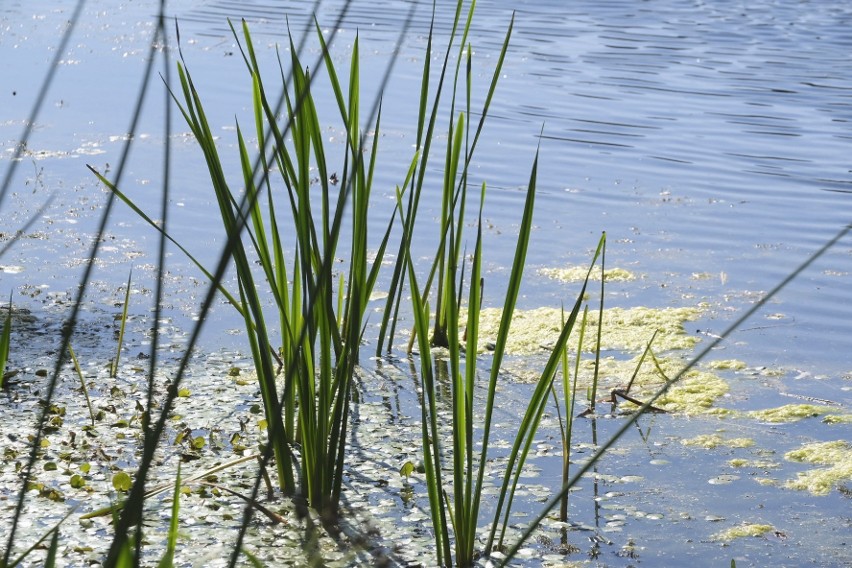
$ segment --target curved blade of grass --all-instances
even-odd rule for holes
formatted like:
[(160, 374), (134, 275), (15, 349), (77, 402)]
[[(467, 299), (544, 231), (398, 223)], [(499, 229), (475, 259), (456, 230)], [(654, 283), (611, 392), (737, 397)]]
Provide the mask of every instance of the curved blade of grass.
[[(97, 177), (99, 181), (143, 220), (155, 229), (165, 238), (179, 249), (202, 273), (211, 283), (214, 282), (214, 275), (210, 272), (184, 247), (175, 239), (162, 227), (149, 216), (113, 183), (105, 177), (92, 166), (87, 164), (87, 168)], [(232, 305), (242, 314), (242, 307), (239, 302), (220, 282), (217, 289), (228, 301)]]
[[(42, 411), (38, 416), (30, 453), (22, 476), (21, 489), (18, 496), (2, 562), (8, 563), (16, 534), (21, 512), (24, 508), (26, 493), (40, 446), (48, 409), (53, 398), (56, 386), (70, 339), (76, 324), (84, 296), (101, 246), (115, 198), (110, 193), (101, 211), (101, 216), (94, 234), (89, 256), (78, 283), (77, 291), (68, 320), (68, 325), (64, 327), (61, 341), (53, 370), (43, 395), (45, 402)], [(147, 92), (145, 85), (149, 84), (157, 51), (162, 44), (158, 39), (162, 34), (162, 28), (158, 27), (152, 37), (147, 55), (144, 59), (146, 62), (141, 89), (136, 100), (133, 113), (128, 130), (128, 141), (123, 145), (116, 170), (116, 185), (123, 176), (132, 140), (135, 136), (143, 105)], [(159, 13), (161, 22), (165, 7), (161, 1)], [(80, 13), (75, 11), (74, 22)], [(57, 51), (57, 57), (61, 57), (61, 53)], [(127, 527), (123, 527), (122, 532), (126, 532)]]

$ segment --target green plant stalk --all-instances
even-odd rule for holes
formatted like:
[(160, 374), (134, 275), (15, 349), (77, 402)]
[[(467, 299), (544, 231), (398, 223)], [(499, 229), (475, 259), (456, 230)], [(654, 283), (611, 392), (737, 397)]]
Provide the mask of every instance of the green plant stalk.
[(110, 377), (114, 379), (117, 375), (121, 351), (123, 344), (124, 335), (128, 314), (129, 301), (132, 275), (132, 270), (131, 268), (128, 278), (119, 330), (116, 353), (115, 357), (110, 368)]
[(54, 568), (56, 564), (58, 545), (59, 535), (60, 533), (58, 529), (53, 532), (53, 533), (44, 564), (46, 568)]
[(6, 368), (10, 351), (11, 335), (12, 294), (10, 292), (10, 299), (7, 312), (4, 321), (2, 331), (0, 334), (0, 388), (4, 388)]
[[(570, 446), (573, 435), (573, 424), (577, 391), (577, 383), (579, 375), (579, 368), (586, 327), (588, 319), (588, 306), (585, 305), (578, 340), (577, 353), (575, 359), (574, 376), (570, 407), (567, 413), (568, 419), (568, 426), (566, 434), (566, 442), (563, 458), (563, 485), (570, 476)], [(560, 512), (562, 521), (567, 523), (568, 512), (567, 493), (564, 500), (563, 498)], [(565, 395), (567, 398), (567, 383), (564, 383)]]
[[(363, 166), (363, 142), (358, 125), (358, 52), (356, 44), (351, 63), (348, 97), (345, 102), (333, 66), (326, 55), (327, 67), (347, 131), (347, 151), (341, 183), (352, 192), (340, 191), (336, 208), (331, 209), (321, 131), (309, 90), (310, 76), (302, 72), (299, 60), (292, 55), (293, 83), (298, 105), (286, 98), (295, 158), (289, 155), (266, 102), (250, 38), (244, 23), (248, 57), (244, 57), (254, 78), (256, 123), (260, 125), (261, 107), (275, 139), (275, 158), (287, 186), (297, 234), (297, 268), (294, 272), (294, 286), (308, 291), (304, 304), (294, 292), (290, 305), (276, 297), (283, 334), (282, 349), (287, 370), (283, 407), (286, 415), (298, 407), (297, 435), (302, 443), (302, 477), (309, 502), (320, 510), (332, 511), (339, 496), (349, 387), (363, 330), (363, 317), (367, 299), (377, 277), (378, 262), (368, 269), (366, 246), (367, 214), (376, 148), (374, 144), (369, 169)], [(334, 257), (346, 202), (345, 198), (350, 192), (353, 197), (353, 238), (343, 312), (334, 310), (332, 277), (329, 260)], [(310, 198), (310, 156), (317, 162), (322, 186), (321, 226), (318, 238), (314, 223)], [(270, 255), (261, 250), (258, 255), (267, 259), (274, 258), (283, 266), (280, 242), (273, 234), (274, 252)], [(392, 227), (390, 222), (379, 250), (382, 255)], [(263, 232), (261, 221), (253, 219), (254, 234)], [(252, 241), (263, 250), (266, 240), (258, 237)], [(275, 282), (275, 275), (268, 269), (266, 278)], [(284, 290), (284, 279), (279, 278), (279, 290)], [(294, 340), (299, 349), (287, 348)], [(292, 419), (285, 415), (285, 423), (292, 424)], [(330, 494), (331, 505), (324, 505)], [(374, 129), (380, 130), (378, 117)], [(320, 364), (314, 372), (314, 360)]]
[[(478, 351), (479, 329), (479, 310), (482, 300), (482, 215), (485, 198), (486, 186), (484, 182), (481, 187), (476, 239), (471, 270), (468, 303), (468, 315), (465, 334), (465, 352), (469, 358), (465, 363), (464, 377), (456, 368), (458, 375), (457, 390), (453, 398), (456, 420), (455, 429), (464, 435), (454, 436), (458, 447), (454, 451), (457, 510), (458, 524), (455, 530), (457, 542), (457, 564), (463, 565), (472, 561), (475, 554), (476, 532), (479, 514), (473, 483), (475, 472), (474, 468), (473, 415), (474, 389), (477, 375), (475, 355)], [(454, 325), (451, 329), (454, 341), (458, 343), (457, 330), (458, 326)], [(485, 464), (480, 462), (479, 467), (484, 468)], [(459, 480), (465, 481), (463, 487)], [(482, 488), (476, 487), (477, 493)], [(459, 319), (456, 314), (455, 322)]]
[(605, 279), (606, 281), (605, 270), (606, 233), (603, 233), (602, 240), (603, 247), (601, 251), (601, 283), (598, 316), (598, 322), (595, 353), (595, 363), (593, 377), (592, 390), (590, 399), (591, 411), (595, 412), (600, 365), (600, 345), (602, 334), (604, 306), (605, 294), (604, 296)]
[[(583, 316), (580, 327), (573, 379), (573, 386), (571, 386), (571, 375), (568, 356), (568, 348), (567, 343), (560, 355), (562, 372), (562, 399), (564, 406), (563, 411), (555, 387), (550, 388), (556, 410), (561, 434), (562, 452), (562, 483), (564, 484), (568, 479), (570, 463), (570, 455), (573, 426), (573, 417), (576, 395), (576, 389), (585, 328), (587, 322), (588, 306), (584, 306)], [(560, 506), (560, 518), (561, 522), (567, 522), (567, 508), (568, 504), (566, 495)], [(562, 316), (562, 327), (566, 324), (564, 311), (563, 307)]]
[(158, 564), (158, 568), (172, 568), (174, 565), (174, 556), (176, 551), (179, 523), (178, 524), (180, 506), (181, 484), (181, 465), (178, 461), (178, 468), (174, 485), (172, 506), (167, 541), (167, 546), (162, 558)]
[[(409, 230), (404, 232), (397, 256), (398, 260), (392, 277), (385, 311), (377, 343), (377, 355), (379, 355), (389, 326), (391, 331), (388, 335), (388, 351), (391, 347), (402, 294), (402, 282), (411, 261), (409, 256), (410, 243), (405, 241), (413, 235), (419, 202), (425, 178), (444, 82), (449, 64), (449, 59), (459, 26), (463, 0), (458, 0), (449, 39), (427, 125), (426, 116), (428, 105), (431, 71), (431, 57), (424, 57), (424, 65), (422, 74), (417, 129), (416, 153), (420, 158), (419, 166), (412, 178), (406, 206), (399, 205), (400, 211), (405, 210)], [(427, 44), (426, 53), (431, 54), (434, 28), (435, 8), (434, 2)], [(424, 289), (428, 292), (440, 257), (440, 252), (437, 256)], [(446, 237), (444, 232), (437, 250), (443, 250)], [(410, 346), (417, 337), (412, 334)], [(451, 109), (450, 118), (455, 113)]]
[(81, 388), (84, 394), (89, 412), (92, 427), (94, 427), (96, 422), (94, 413), (84, 376), (78, 361), (71, 345), (69, 341), (68, 348), (68, 353), (72, 361), (76, 373), (81, 383)]

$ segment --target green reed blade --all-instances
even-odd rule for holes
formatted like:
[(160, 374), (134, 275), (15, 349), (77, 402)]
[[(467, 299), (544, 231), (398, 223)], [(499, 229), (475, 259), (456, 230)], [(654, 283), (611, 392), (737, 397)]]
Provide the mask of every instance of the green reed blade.
[(178, 524), (180, 506), (181, 484), (181, 464), (179, 461), (172, 498), (172, 502), (171, 515), (167, 537), (167, 546), (163, 556), (157, 566), (159, 568), (172, 568), (174, 565), (174, 557), (176, 550), (179, 522)]
[[(204, 275), (210, 282), (214, 281), (213, 275), (185, 248), (156, 222), (152, 219), (125, 194), (121, 191), (111, 182), (95, 169), (88, 164), (87, 167), (98, 179), (113, 194), (126, 204), (133, 212), (157, 231), (180, 250)], [(241, 310), (239, 303), (220, 283), (217, 289), (237, 311)]]
[(597, 390), (600, 368), (600, 346), (602, 334), (605, 295), (604, 289), (606, 278), (605, 261), (606, 245), (605, 234), (604, 232), (603, 242), (603, 246), (601, 250), (601, 284), (598, 313), (598, 319), (596, 343), (595, 356), (595, 361), (590, 401), (590, 409), (594, 414), (597, 400)]
[[(508, 338), (508, 334), (522, 279), (532, 226), (535, 198), (539, 150), (537, 149), (531, 172), (517, 244), (507, 287), (502, 316), (492, 357), (492, 366), (487, 390), (480, 457), (480, 467), (476, 484), (477, 493), (473, 509), (478, 510), (484, 475), (484, 466), (486, 462), (498, 376)], [(496, 526), (495, 522), (485, 550), (490, 552), (490, 546)]]
[(92, 427), (94, 427), (96, 422), (94, 413), (84, 375), (82, 371), (77, 358), (74, 352), (70, 342), (68, 344), (68, 352), (77, 375), (80, 380), (82, 390), (84, 394), (89, 412)]
[(117, 374), (126, 325), (128, 314), (129, 301), (132, 275), (132, 268), (131, 268), (126, 286), (124, 302), (120, 323), (119, 334), (117, 344), (117, 348), (115, 357), (110, 367), (110, 377), (115, 378)]
[[(413, 266), (408, 264), (408, 273), (414, 322), (420, 351), (420, 384), (425, 400), (421, 405), (421, 439), (431, 517), (435, 537), (437, 564), (444, 565), (450, 562), (451, 557), (449, 531), (442, 496), (443, 491), (441, 445), (437, 425), (437, 410), (435, 398), (433, 370), (430, 345), (428, 339), (429, 315), (429, 305), (421, 296)], [(410, 242), (410, 220), (402, 214), (402, 228), (405, 242)], [(397, 204), (402, 208), (402, 192), (397, 188)]]
[(53, 533), (44, 564), (45, 568), (54, 568), (56, 564), (57, 553), (58, 547), (58, 543), (60, 532), (57, 528)]
[(12, 299), (12, 295), (10, 292), (10, 299), (7, 312), (4, 320), (2, 332), (0, 332), (0, 389), (4, 387), (6, 368), (10, 351), (11, 335), (11, 329)]

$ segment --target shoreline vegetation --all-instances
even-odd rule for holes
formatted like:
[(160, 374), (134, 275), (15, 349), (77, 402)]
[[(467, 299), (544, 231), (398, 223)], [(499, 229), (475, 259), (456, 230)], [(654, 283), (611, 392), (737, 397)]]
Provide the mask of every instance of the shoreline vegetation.
[[(586, 268), (542, 269), (540, 275), (566, 281), (576, 293), (565, 306), (520, 311), (517, 307), (533, 225), (539, 154), (530, 148), (530, 170), (513, 261), (500, 299), (486, 296), (482, 229), (488, 188), (471, 167), (511, 43), (514, 18), (509, 21), (486, 92), (473, 93), (475, 3), (458, 2), (448, 38), (429, 34), (425, 51), (432, 54), (433, 42), (446, 41), (442, 63), (425, 56), (415, 120), (416, 144), (389, 219), (375, 219), (371, 208), (383, 102), (361, 100), (359, 41), (356, 36), (347, 68), (337, 68), (333, 42), (320, 28), (297, 43), (292, 36), (277, 51), (277, 70), (262, 71), (246, 21), (231, 27), (251, 90), (252, 124), (235, 124), (239, 171), (228, 171), (204, 109), (204, 86), (195, 84), (177, 29), (174, 66), (163, 2), (125, 149), (112, 173), (88, 167), (109, 192), (97, 236), (104, 235), (116, 198), (146, 222), (158, 237), (157, 280), (147, 351), (131, 362), (121, 358), (133, 276), (127, 276), (114, 356), (105, 370), (81, 364), (72, 346), (102, 238), (96, 238), (44, 383), (21, 416), (37, 415), (31, 434), (5, 451), (20, 485), (7, 506), (12, 512), (4, 530), (2, 567), (31, 563), (59, 566), (66, 537), (81, 529), (110, 543), (101, 550), (71, 547), (76, 555), (107, 566), (174, 565), (180, 559), (182, 535), (202, 532), (181, 522), (184, 507), (200, 508), (228, 534), (198, 536), (226, 565), (268, 565), (262, 546), (284, 542), (300, 560), (313, 565), (413, 564), (400, 547), (413, 538), (397, 532), (395, 544), (368, 520), (369, 500), (358, 501), (358, 488), (390, 490), (401, 499), (432, 555), (422, 565), (463, 566), (524, 562), (538, 527), (559, 523), (566, 540), (552, 550), (568, 555), (569, 495), (645, 413), (734, 415), (714, 405), (728, 387), (714, 372), (737, 372), (746, 364), (728, 359), (697, 367), (716, 346), (850, 231), (848, 225), (716, 337), (701, 341), (685, 332), (684, 323), (700, 316), (701, 307), (624, 309), (605, 305), (607, 282), (634, 280), (632, 272), (606, 266), (606, 232), (600, 238)], [(149, 211), (122, 191), (122, 174), (147, 94), (163, 87), (153, 74), (159, 63), (165, 88), (163, 179), (169, 180), (172, 111), (187, 124), (203, 154), (225, 244), (216, 266), (203, 266), (180, 242), (180, 228), (169, 225), (169, 202), (175, 190), (165, 181), (158, 212)], [(165, 359), (160, 312), (168, 250), (183, 253), (210, 282), (182, 351)], [(243, 324), (252, 364), (218, 362), (216, 379), (200, 380), (194, 351), (208, 310), (217, 298), (225, 298)], [(848, 443), (838, 440), (789, 452), (785, 459), (822, 466), (786, 486), (823, 494), (852, 477)], [(519, 497), (526, 493), (543, 422), (558, 430), (559, 484), (543, 491), (536, 510), (513, 516)], [(816, 401), (741, 415), (769, 423), (818, 416), (843, 424), (849, 415)], [(497, 420), (509, 370), (525, 357), (536, 364), (523, 369), (527, 399), (513, 407), (511, 431)], [(575, 455), (575, 419), (607, 415), (606, 405), (619, 424), (581, 456)], [(344, 146), (327, 144), (314, 93), (316, 76), (321, 74), (334, 95), (335, 127), (346, 134)], [(17, 389), (7, 367), (15, 345), (13, 295), (0, 325), (0, 376), (5, 390)], [(414, 417), (380, 402), (403, 373), (412, 384)], [(66, 502), (70, 512), (34, 539), (29, 510)], [(752, 439), (718, 434), (682, 441), (689, 448), (751, 448)], [(718, 532), (719, 541), (771, 533), (776, 528), (756, 521)], [(418, 217), (421, 200), (439, 195), (440, 211), (433, 224)], [(412, 258), (412, 242), (430, 238), (436, 252), (428, 261)], [(109, 504), (89, 511), (90, 499), (106, 484)], [(383, 302), (380, 326), (369, 326), (370, 303)], [(3, 253), (41, 216), (42, 207), (4, 247)], [(227, 269), (236, 272), (236, 289), (227, 289), (222, 280)], [(31, 131), (25, 130), (9, 170), (13, 169)], [(319, 49), (317, 60), (305, 61), (306, 44)], [(70, 38), (82, 1), (59, 47)], [(56, 487), (57, 476), (81, 497)], [(384, 73), (384, 85), (393, 72), (393, 59)], [(159, 484), (165, 471), (174, 481)]]

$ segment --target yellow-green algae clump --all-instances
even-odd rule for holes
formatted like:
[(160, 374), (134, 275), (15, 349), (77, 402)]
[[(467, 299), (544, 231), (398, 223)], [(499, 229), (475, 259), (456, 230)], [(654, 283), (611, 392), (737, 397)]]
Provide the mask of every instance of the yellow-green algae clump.
[(852, 423), (852, 414), (830, 414), (823, 418), (822, 422), (828, 424), (843, 424)]
[(774, 530), (774, 526), (766, 524), (743, 523), (743, 524), (729, 528), (714, 535), (714, 540), (730, 541), (738, 538), (755, 537), (761, 536), (769, 532)]
[[(671, 350), (690, 349), (698, 343), (699, 339), (686, 333), (684, 323), (698, 318), (701, 313), (701, 309), (692, 307), (655, 309), (645, 307), (611, 308), (603, 310), (601, 349), (639, 351), (645, 348), (655, 331), (659, 330), (653, 345), (655, 353)], [(535, 354), (551, 348), (557, 341), (561, 331), (563, 318), (568, 316), (559, 308), (538, 308), (527, 310), (515, 310), (506, 347), (506, 354), (523, 355)], [(502, 317), (502, 310), (498, 308), (487, 308), (480, 311), (480, 329), (481, 347), (495, 341)], [(584, 350), (593, 352), (596, 348), (598, 318), (596, 313), (590, 313), (584, 340)], [(575, 342), (580, 330), (576, 328), (571, 336)]]
[[(729, 389), (728, 383), (711, 373), (694, 370), (689, 370), (682, 379), (673, 386), (654, 404), (668, 411), (690, 414), (710, 413), (712, 404), (720, 397), (726, 394)], [(726, 414), (731, 412), (725, 409), (715, 409), (717, 414)]]
[(775, 469), (780, 467), (779, 463), (769, 460), (752, 460), (740, 458), (728, 460), (728, 464), (732, 467), (737, 468), (753, 468), (765, 470), (770, 469)]
[(748, 416), (761, 421), (774, 423), (795, 422), (807, 418), (815, 417), (831, 411), (828, 407), (808, 404), (790, 404), (779, 407), (753, 411), (748, 412)]
[(788, 481), (785, 486), (789, 488), (808, 491), (815, 495), (827, 495), (834, 487), (843, 482), (852, 480), (852, 445), (848, 442), (841, 440), (836, 441), (807, 444), (798, 449), (785, 453), (785, 460), (826, 466), (798, 473), (796, 479)]
[[(585, 280), (586, 276), (589, 272), (588, 267), (577, 266), (562, 268), (544, 268), (539, 270), (539, 273), (550, 278), (566, 282), (581, 282)], [(634, 274), (626, 269), (618, 268), (606, 269), (604, 273), (607, 282), (616, 281), (630, 281), (636, 278)], [(600, 266), (596, 265), (591, 272), (589, 279), (599, 281), (601, 276), (601, 270)]]
[(745, 362), (738, 360), (733, 359), (729, 360), (717, 360), (711, 361), (707, 364), (709, 368), (716, 370), (730, 370), (737, 371), (742, 370), (746, 368)]
[(745, 448), (754, 446), (755, 442), (749, 438), (736, 438), (724, 439), (720, 434), (710, 434), (706, 435), (700, 435), (693, 438), (680, 440), (683, 445), (700, 447), (708, 449), (713, 449), (718, 447)]

